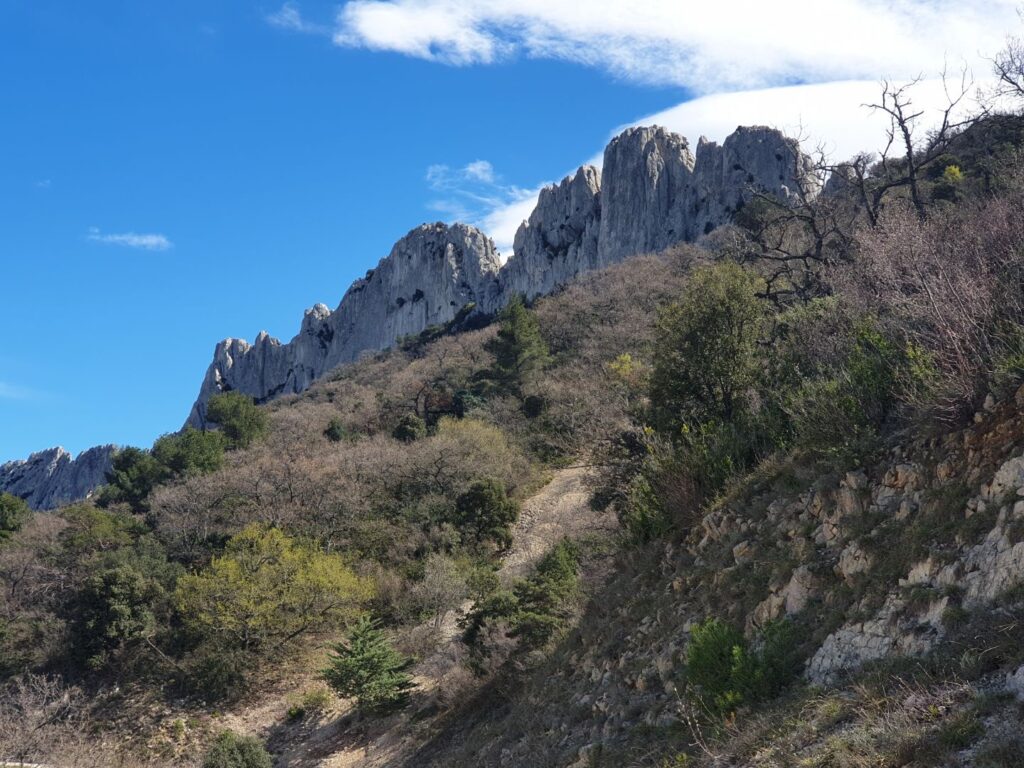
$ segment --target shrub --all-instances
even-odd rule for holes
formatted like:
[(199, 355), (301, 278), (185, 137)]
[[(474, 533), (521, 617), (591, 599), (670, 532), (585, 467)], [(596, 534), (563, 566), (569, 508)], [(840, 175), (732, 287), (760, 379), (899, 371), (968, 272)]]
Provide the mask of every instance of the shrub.
[(687, 680), (694, 687), (693, 694), (704, 707), (717, 715), (728, 715), (744, 703), (753, 703), (777, 695), (793, 678), (796, 673), (797, 663), (792, 626), (784, 621), (771, 623), (762, 630), (753, 646), (749, 645), (741, 632), (733, 627), (715, 618), (710, 618), (693, 628), (685, 664)]
[(695, 270), (681, 300), (663, 309), (659, 315), (650, 385), (651, 410), (654, 424), (665, 433), (676, 434), (684, 424), (695, 425), (711, 421), (730, 421), (747, 406), (746, 395), (755, 384), (760, 369), (757, 345), (762, 333), (767, 307), (756, 295), (763, 286), (760, 279), (733, 263), (723, 262), (713, 266)]
[(238, 392), (225, 392), (212, 395), (207, 406), (207, 418), (220, 426), (231, 448), (245, 448), (265, 436), (268, 430), (268, 419), (266, 413), (254, 403), (252, 398)]
[(464, 620), (463, 642), (469, 646), (473, 657), (472, 664), (479, 672), (483, 668), (482, 661), (492, 653), (486, 642), (496, 628), (504, 627), (508, 636), (517, 639), (520, 651), (530, 651), (543, 647), (560, 632), (571, 613), (573, 600), (577, 594), (579, 586), (579, 555), (575, 546), (568, 540), (563, 540), (544, 556), (530, 576), (517, 582), (511, 591), (499, 590), (478, 602)]
[(204, 757), (202, 768), (272, 768), (273, 764), (272, 758), (258, 739), (250, 736), (239, 735), (231, 731), (224, 731), (217, 738)]
[(250, 650), (272, 644), (271, 651), (276, 650), (303, 633), (335, 626), (351, 616), (371, 594), (370, 584), (352, 572), (339, 555), (323, 553), (311, 544), (292, 539), (279, 530), (254, 524), (247, 527), (229, 541), (223, 555), (215, 558), (203, 572), (180, 577), (175, 592), (175, 604), (185, 624), (200, 636), (221, 646)]
[(498, 315), (499, 325), (497, 336), (485, 345), (485, 349), (495, 357), (489, 376), (499, 390), (512, 393), (519, 393), (522, 386), (531, 375), (545, 366), (550, 360), (548, 348), (542, 336), (535, 316), (526, 307), (521, 296), (515, 295)]
[(492, 541), (502, 548), (507, 548), (512, 543), (511, 528), (518, 518), (519, 510), (518, 504), (508, 497), (504, 484), (498, 480), (488, 479), (474, 482), (466, 491), (457, 498), (455, 524), (463, 531), (469, 533), (477, 542)]
[(167, 469), (149, 452), (139, 448), (129, 447), (116, 452), (112, 459), (112, 467), (106, 476), (108, 485), (101, 490), (97, 498), (97, 503), (104, 506), (120, 502), (126, 503), (137, 511), (147, 511), (146, 500), (153, 488), (168, 478)]
[(203, 432), (189, 426), (177, 434), (164, 435), (155, 441), (152, 450), (153, 458), (164, 467), (167, 473), (174, 476), (188, 476), (212, 473), (222, 466), (226, 439), (223, 434), (216, 432)]
[(9, 493), (0, 493), (0, 542), (19, 530), (30, 515), (30, 510), (27, 503), (22, 499)]
[(104, 664), (109, 655), (131, 642), (144, 637), (153, 631), (155, 619), (151, 609), (152, 589), (145, 576), (127, 565), (108, 569), (89, 578), (80, 590), (75, 603), (75, 615), (72, 624), (72, 634), (75, 652), (83, 658), (89, 666), (96, 668)]
[(518, 638), (522, 649), (531, 650), (543, 647), (561, 630), (570, 614), (572, 600), (578, 592), (579, 555), (575, 545), (564, 539), (540, 560), (534, 573), (528, 578), (515, 585), (513, 592), (517, 602), (518, 610), (511, 625), (510, 636)]
[(412, 442), (424, 437), (427, 433), (427, 429), (425, 421), (415, 414), (405, 414), (401, 418), (393, 430), (391, 435), (396, 439), (405, 442)]
[(331, 419), (323, 433), (326, 438), (335, 443), (350, 439), (351, 435), (341, 418), (335, 417)]
[(383, 633), (368, 616), (362, 616), (349, 631), (347, 641), (333, 645), (329, 665), (322, 673), (324, 680), (341, 696), (355, 699), (358, 708), (367, 712), (381, 713), (400, 709), (408, 703), (410, 692), (415, 686), (407, 672), (414, 660), (403, 656), (391, 647)]

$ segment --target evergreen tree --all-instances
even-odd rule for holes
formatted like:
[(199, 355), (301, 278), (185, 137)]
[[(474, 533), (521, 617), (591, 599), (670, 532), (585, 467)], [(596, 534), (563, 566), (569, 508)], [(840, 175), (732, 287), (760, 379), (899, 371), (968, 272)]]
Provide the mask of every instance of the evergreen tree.
[(518, 518), (519, 511), (518, 504), (508, 497), (504, 484), (499, 480), (485, 479), (474, 483), (456, 499), (456, 525), (462, 530), (470, 534), (479, 541), (492, 540), (504, 549), (512, 545), (510, 528)]
[(491, 373), (491, 378), (502, 390), (518, 393), (526, 378), (532, 373), (544, 367), (550, 359), (548, 348), (541, 335), (536, 318), (524, 305), (522, 297), (515, 295), (499, 314), (500, 327), (496, 338), (488, 342), (485, 349), (496, 357)]
[(207, 408), (207, 418), (219, 425), (227, 439), (231, 448), (246, 448), (253, 442), (263, 437), (268, 430), (268, 419), (266, 413), (256, 405), (252, 398), (238, 392), (224, 392), (211, 396)]
[(383, 633), (368, 616), (363, 616), (350, 630), (347, 641), (332, 645), (333, 652), (330, 657), (330, 666), (321, 673), (324, 680), (342, 697), (355, 698), (359, 709), (378, 713), (399, 709), (407, 704), (410, 691), (416, 686), (407, 671), (414, 661), (410, 658), (405, 657), (392, 648)]
[(0, 541), (1, 541), (18, 531), (30, 515), (30, 510), (27, 504), (23, 499), (8, 493), (0, 493)]

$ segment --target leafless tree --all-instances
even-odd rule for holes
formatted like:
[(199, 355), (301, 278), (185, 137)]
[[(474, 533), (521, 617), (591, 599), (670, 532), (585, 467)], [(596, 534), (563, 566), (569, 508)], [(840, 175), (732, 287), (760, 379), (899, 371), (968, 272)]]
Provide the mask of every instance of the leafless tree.
[[(997, 82), (991, 94), (996, 100), (1007, 100), (1011, 102), (1019, 102), (1020, 106), (1024, 106), (1024, 41), (1021, 37), (1010, 35), (1007, 39), (1004, 48), (996, 54), (992, 61), (993, 74), (996, 78)], [(1017, 11), (1024, 23), (1024, 5)]]
[(828, 291), (822, 278), (828, 267), (849, 260), (854, 244), (854, 234), (858, 216), (857, 207), (843, 194), (822, 194), (828, 180), (836, 172), (823, 147), (819, 145), (809, 156), (801, 148), (806, 138), (802, 132), (792, 142), (791, 196), (784, 200), (760, 190), (751, 190), (752, 198), (739, 217), (746, 238), (741, 247), (741, 259), (759, 269), (766, 282), (765, 297), (780, 307), (795, 301), (806, 302)]
[(974, 83), (966, 66), (961, 69), (958, 84), (945, 71), (942, 76), (946, 99), (938, 127), (928, 132), (921, 131), (921, 120), (925, 115), (925, 110), (916, 106), (913, 99), (913, 92), (923, 79), (919, 77), (900, 85), (883, 80), (880, 101), (864, 105), (888, 116), (887, 143), (881, 154), (875, 171), (869, 179), (864, 168), (854, 174), (860, 184), (860, 196), (872, 225), (877, 225), (881, 206), (889, 192), (898, 188), (907, 188), (917, 215), (923, 219), (927, 216), (926, 202), (921, 190), (921, 173), (945, 153), (956, 136), (978, 118), (974, 115), (962, 116), (964, 102), (972, 92)]

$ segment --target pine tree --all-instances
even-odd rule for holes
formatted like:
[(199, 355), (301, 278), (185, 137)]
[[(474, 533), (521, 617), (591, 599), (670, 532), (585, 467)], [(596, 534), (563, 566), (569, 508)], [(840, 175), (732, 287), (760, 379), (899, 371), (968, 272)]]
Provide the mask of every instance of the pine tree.
[(521, 297), (516, 294), (499, 314), (500, 327), (496, 338), (488, 342), (485, 349), (496, 357), (492, 371), (492, 379), (503, 389), (510, 392), (518, 392), (526, 377), (531, 373), (544, 367), (549, 362), (549, 350), (541, 335), (536, 318), (525, 306)]
[(416, 686), (407, 672), (414, 660), (404, 656), (391, 647), (383, 633), (368, 616), (362, 616), (349, 632), (347, 641), (332, 645), (329, 667), (323, 671), (322, 677), (339, 695), (349, 698), (355, 698), (359, 709), (377, 713), (399, 709), (407, 704), (410, 692)]

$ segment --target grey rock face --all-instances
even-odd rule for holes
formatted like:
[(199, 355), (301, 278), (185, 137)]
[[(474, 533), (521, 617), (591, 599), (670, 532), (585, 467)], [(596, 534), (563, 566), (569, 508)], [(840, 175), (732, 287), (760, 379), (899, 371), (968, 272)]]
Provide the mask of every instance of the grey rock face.
[(588, 165), (541, 192), (536, 208), (516, 233), (512, 257), (503, 268), (492, 241), (477, 229), (464, 225), (429, 224), (413, 230), (363, 279), (352, 284), (334, 313), (321, 304), (307, 311), (298, 335), (285, 345), (261, 332), (253, 345), (231, 338), (218, 344), (187, 423), (203, 427), (207, 399), (218, 391), (239, 390), (262, 402), (281, 394), (301, 392), (325, 372), (366, 352), (386, 348), (402, 335), (418, 333), (430, 325), (448, 322), (465, 305), (473, 301), (481, 312), (494, 313), (515, 293), (531, 298), (556, 291), (579, 275), (642, 253), (659, 251), (680, 242), (693, 242), (725, 222), (760, 189), (786, 200), (793, 199), (798, 175), (808, 178), (809, 163), (795, 143), (776, 130), (762, 127), (739, 128), (720, 145), (701, 139), (694, 157), (685, 138), (657, 126), (628, 129), (611, 141), (605, 151), (602, 171)]
[(500, 281), (502, 295), (523, 294), (529, 299), (549, 293), (563, 286), (579, 274), (599, 268), (598, 243), (601, 215), (601, 171), (590, 165), (579, 168), (575, 174), (564, 179), (558, 185), (544, 188), (539, 195), (537, 206), (515, 235), (513, 255), (501, 270)]
[(688, 220), (686, 204), (693, 176), (694, 161), (686, 138), (656, 127), (630, 128), (611, 141), (604, 154), (601, 222), (599, 244), (599, 261), (604, 265), (615, 263), (633, 255), (658, 251), (676, 243), (694, 239), (687, 225)]
[(105, 476), (111, 467), (111, 460), (117, 446), (107, 445), (90, 448), (75, 458), (60, 446), (32, 454), (28, 459), (8, 462), (0, 466), (0, 491), (12, 494), (24, 499), (32, 509), (46, 510), (84, 499), (97, 487), (105, 482)]
[(688, 240), (694, 240), (731, 219), (732, 215), (745, 205), (757, 191), (768, 193), (784, 201), (796, 202), (798, 181), (806, 185), (812, 184), (810, 160), (800, 150), (798, 144), (775, 129), (754, 126), (737, 128), (720, 146), (703, 138), (699, 141), (692, 183), (687, 202), (689, 207)]
[(417, 333), (429, 326), (449, 321), (467, 304), (475, 302), (481, 311), (492, 312), (500, 306), (498, 279), (500, 259), (492, 241), (478, 229), (460, 224), (450, 226), (439, 223), (419, 226), (397, 242), (388, 256), (349, 288), (334, 313), (321, 303), (306, 312), (299, 334), (285, 345), (262, 332), (251, 346), (240, 339), (226, 339), (218, 344), (187, 423), (201, 428), (205, 423), (206, 402), (216, 392), (238, 390), (261, 402), (283, 394), (303, 392), (316, 378), (340, 364), (355, 360), (362, 352), (384, 349), (402, 335)]

